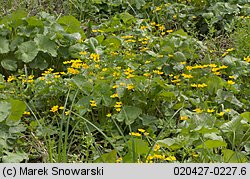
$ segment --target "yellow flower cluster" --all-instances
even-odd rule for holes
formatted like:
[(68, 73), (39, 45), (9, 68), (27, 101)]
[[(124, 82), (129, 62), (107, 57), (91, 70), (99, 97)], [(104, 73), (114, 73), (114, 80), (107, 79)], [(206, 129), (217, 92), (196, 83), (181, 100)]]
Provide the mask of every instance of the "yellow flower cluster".
[(118, 101), (120, 102), (116, 102), (116, 104), (114, 106), (117, 112), (121, 111), (122, 103), (123, 102)]
[(191, 87), (198, 88), (202, 88), (207, 87), (207, 84), (203, 83), (201, 84), (191, 84)]
[(153, 156), (149, 155), (146, 159), (146, 163), (153, 163), (152, 159), (153, 160), (159, 160), (172, 161), (176, 161), (176, 157), (174, 156), (170, 156), (166, 157), (165, 155), (154, 154)]
[(54, 106), (49, 110), (54, 113), (58, 111), (59, 109), (62, 110), (65, 108), (63, 106), (59, 106), (58, 105)]
[(91, 53), (90, 56), (90, 58), (94, 60), (96, 62), (100, 62), (100, 55), (99, 54)]
[(146, 130), (144, 129), (139, 128), (138, 131), (139, 132), (130, 132), (129, 135), (134, 136), (140, 137), (142, 134), (146, 136), (150, 133), (146, 132)]
[(130, 78), (132, 78), (136, 75), (132, 74), (134, 71), (135, 70), (133, 70), (129, 67), (128, 68), (124, 70), (124, 74), (127, 75), (128, 80)]

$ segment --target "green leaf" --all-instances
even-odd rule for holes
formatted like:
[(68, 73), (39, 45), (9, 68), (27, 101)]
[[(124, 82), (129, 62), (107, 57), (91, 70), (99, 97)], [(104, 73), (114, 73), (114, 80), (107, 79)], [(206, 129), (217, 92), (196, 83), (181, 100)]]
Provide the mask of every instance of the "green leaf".
[(28, 63), (32, 61), (36, 56), (38, 53), (38, 51), (36, 43), (33, 41), (26, 41), (28, 42), (23, 42), (22, 44), (18, 46), (18, 50), (16, 52), (17, 58), (21, 60), (26, 63)]
[(80, 26), (81, 25), (79, 21), (73, 16), (69, 15), (70, 16), (66, 16), (59, 18), (58, 23), (62, 25), (64, 28), (66, 32), (70, 33), (74, 33), (78, 32), (81, 33), (83, 39), (84, 37), (85, 39), (85, 35), (83, 31)]
[(23, 37), (18, 36), (16, 37), (11, 41), (10, 45), (10, 49), (11, 51), (15, 51), (19, 44), (20, 46), (21, 42), (22, 44), (24, 40)]
[(167, 138), (165, 139), (156, 141), (158, 142), (156, 143), (162, 146), (169, 147), (176, 143), (177, 142), (173, 139), (171, 138)]
[(57, 46), (55, 42), (51, 40), (46, 36), (44, 35), (38, 34), (36, 38), (33, 40), (35, 41), (37, 45), (39, 50), (45, 53), (49, 53), (51, 56), (56, 57), (57, 55)]
[(116, 159), (117, 153), (115, 150), (112, 150), (111, 152), (103, 154), (98, 158), (94, 161), (97, 163), (116, 163)]
[(43, 26), (43, 22), (41, 20), (37, 19), (38, 18), (34, 16), (32, 17), (31, 17), (25, 20), (29, 23), (27, 24), (31, 26), (35, 26), (39, 27)]
[(212, 94), (216, 94), (216, 93), (218, 89), (222, 89), (223, 87), (223, 82), (221, 78), (216, 76), (211, 76), (213, 77), (209, 77), (207, 81), (208, 88), (207, 88), (209, 93)]
[(5, 37), (1, 37), (0, 35), (0, 54), (8, 53), (10, 51), (9, 46), (9, 42)]
[(134, 153), (138, 155), (145, 154), (148, 152), (149, 148), (147, 142), (145, 142), (145, 141), (141, 139), (133, 138), (134, 139), (130, 139), (128, 142), (129, 150), (134, 151)]
[(0, 122), (4, 121), (6, 119), (10, 112), (11, 108), (11, 104), (7, 102), (1, 101), (0, 102)]
[(229, 163), (243, 163), (247, 162), (247, 157), (241, 152), (236, 152), (228, 149), (224, 149), (223, 151), (222, 149), (223, 157), (223, 161)]
[(175, 61), (179, 62), (186, 61), (187, 60), (185, 56), (182, 52), (179, 51), (174, 53), (174, 57), (173, 57)]
[(17, 124), (20, 120), (23, 114), (26, 109), (26, 105), (23, 101), (15, 100), (12, 99), (10, 100), (9, 101), (11, 105), (10, 115), (8, 117), (6, 121), (6, 124), (9, 125), (13, 125)]
[(223, 141), (219, 140), (208, 140), (203, 143), (205, 144), (202, 144), (196, 147), (197, 149), (200, 148), (211, 149), (221, 147), (226, 147), (227, 145), (227, 143)]
[(241, 113), (240, 116), (248, 120), (249, 124), (250, 122), (250, 112), (243, 112), (245, 113)]
[(114, 36), (109, 36), (102, 42), (102, 46), (103, 45), (109, 48), (110, 48), (114, 51), (118, 49), (119, 48), (121, 44), (121, 40)]
[(77, 86), (77, 87), (87, 95), (90, 95), (91, 91), (92, 93), (93, 87), (92, 83), (89, 82), (84, 80), (82, 76), (78, 75), (74, 77), (73, 76), (72, 80)]
[(142, 113), (142, 110), (140, 108), (132, 106), (123, 106), (121, 111), (117, 116), (117, 120), (119, 121), (123, 121), (125, 120), (126, 125), (130, 125), (130, 124), (134, 123), (135, 119)]
[(131, 20), (134, 19), (134, 16), (133, 16), (127, 12), (125, 12), (120, 14), (119, 15), (121, 19), (122, 19), (124, 23), (126, 23)]
[(18, 133), (23, 132), (27, 129), (22, 125), (16, 125), (18, 126), (11, 127), (9, 128), (9, 132), (12, 133)]
[(11, 71), (16, 71), (17, 67), (17, 62), (14, 60), (9, 59), (5, 59), (1, 61), (1, 64), (4, 69)]
[(26, 153), (22, 152), (12, 153), (14, 152), (8, 152), (6, 151), (4, 152), (8, 155), (3, 156), (2, 159), (3, 163), (19, 163), (23, 161), (24, 160), (28, 160), (28, 155)]

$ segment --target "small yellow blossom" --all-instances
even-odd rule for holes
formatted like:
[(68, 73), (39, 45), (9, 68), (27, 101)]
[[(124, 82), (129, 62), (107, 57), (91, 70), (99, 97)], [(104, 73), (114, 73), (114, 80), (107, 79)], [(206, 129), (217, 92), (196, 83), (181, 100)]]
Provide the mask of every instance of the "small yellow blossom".
[(174, 31), (171, 29), (166, 31), (168, 33), (172, 33)]
[(66, 117), (67, 116), (71, 113), (70, 112), (69, 110), (65, 112)]
[(109, 97), (114, 98), (118, 97), (117, 98), (119, 97), (117, 93), (113, 94)]
[(227, 84), (231, 85), (235, 84), (235, 82), (231, 80), (229, 80), (228, 79)]
[(111, 117), (112, 115), (113, 114), (109, 113), (105, 116), (107, 117)]
[(59, 107), (58, 105), (54, 106), (49, 110), (54, 113), (58, 111)]
[(204, 111), (202, 109), (198, 108), (197, 108), (193, 110), (194, 112), (198, 113), (202, 113)]
[(156, 144), (154, 147), (154, 150), (155, 152), (159, 150), (160, 149), (160, 145)]
[(96, 101), (95, 100), (91, 100), (90, 102), (90, 106), (94, 107), (97, 106)]
[(119, 87), (120, 86), (116, 84), (111, 87), (115, 89)]
[(176, 161), (176, 157), (174, 156), (168, 156), (170, 157), (166, 157), (165, 160), (172, 161)]
[(180, 119), (181, 120), (183, 121), (188, 119), (188, 117), (186, 116), (181, 116)]
[(129, 135), (133, 136), (137, 136), (137, 137), (141, 136), (141, 134), (137, 132), (130, 132)]
[(129, 90), (134, 89), (134, 85), (132, 84), (128, 84), (127, 89)]
[(223, 116), (224, 114), (224, 112), (222, 112), (218, 113), (219, 116)]
[(209, 113), (212, 113), (216, 110), (212, 109), (207, 109), (208, 114)]
[(143, 129), (138, 129), (138, 131), (144, 133), (146, 131)]
[(30, 112), (28, 111), (24, 111), (23, 115), (30, 115)]
[(11, 82), (11, 81), (15, 80), (15, 77), (12, 75), (8, 77), (7, 82)]

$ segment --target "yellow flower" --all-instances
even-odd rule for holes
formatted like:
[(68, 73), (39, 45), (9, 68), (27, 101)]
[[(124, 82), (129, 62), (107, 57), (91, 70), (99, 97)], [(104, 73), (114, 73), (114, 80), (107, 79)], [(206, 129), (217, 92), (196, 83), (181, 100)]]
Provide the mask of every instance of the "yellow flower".
[(122, 39), (126, 39), (133, 38), (135, 37), (131, 35), (126, 35), (128, 36), (121, 36)]
[(156, 22), (151, 22), (150, 24), (151, 26), (155, 26), (156, 24)]
[(233, 76), (229, 76), (230, 79), (235, 79), (235, 76), (231, 75)]
[(154, 150), (155, 152), (159, 150), (160, 149), (160, 145), (156, 144), (154, 147)]
[(170, 157), (166, 157), (165, 160), (172, 161), (176, 161), (176, 157), (174, 156), (168, 156)]
[(138, 131), (144, 133), (146, 131), (143, 129), (138, 129)]
[(184, 120), (183, 121), (188, 119), (188, 117), (186, 116), (182, 116), (181, 115), (180, 120)]
[(174, 15), (173, 18), (176, 19), (177, 17), (177, 15)]
[(229, 80), (228, 79), (227, 84), (231, 85), (235, 84), (235, 82), (231, 80)]
[(69, 110), (65, 112), (66, 117), (67, 116), (71, 113), (70, 112)]
[(245, 61), (249, 63), (250, 63), (250, 56), (246, 56), (248, 57), (244, 57), (244, 61)]
[(212, 113), (216, 110), (212, 109), (207, 109), (208, 114), (209, 113)]
[(90, 102), (90, 106), (94, 107), (97, 106), (96, 101), (95, 100), (91, 100)]
[(26, 111), (24, 111), (23, 115), (30, 115), (30, 112)]
[(97, 54), (92, 53), (91, 55), (90, 53), (90, 58), (94, 60), (95, 62), (99, 62), (100, 60), (100, 56), (101, 55)]
[(59, 107), (58, 105), (54, 106), (49, 110), (54, 113), (58, 111)]
[(128, 84), (127, 89), (129, 90), (134, 89), (134, 85), (132, 84)]
[(11, 82), (11, 81), (15, 80), (15, 77), (12, 75), (8, 77), (7, 82)]
[(217, 115), (222, 116), (224, 115), (224, 112), (221, 112)]
[(122, 86), (126, 86), (126, 83), (122, 82), (120, 82), (121, 87)]
[(116, 161), (116, 163), (119, 163), (123, 160), (122, 157), (119, 157)]
[(113, 94), (109, 97), (114, 98), (119, 97), (117, 93)]
[(107, 117), (111, 117), (111, 115), (113, 114), (109, 113), (105, 116)]
[(149, 73), (144, 73), (143, 76), (148, 77), (152, 75)]
[(141, 136), (141, 134), (137, 132), (130, 132), (129, 135), (133, 136), (137, 136), (137, 137)]
[(86, 55), (88, 53), (86, 51), (82, 51), (78, 53), (81, 55)]
[(198, 108), (197, 108), (193, 110), (194, 112), (198, 113), (202, 113), (204, 111), (202, 109)]
[(114, 88), (114, 89), (119, 87), (119, 85), (115, 84), (115, 86), (114, 84), (112, 88)]
[(65, 108), (62, 106), (60, 106), (59, 109), (62, 110)]
[(225, 109), (225, 110), (228, 114), (231, 110), (232, 109)]
[(116, 108), (116, 111), (119, 112), (121, 111), (121, 108)]
[(168, 33), (172, 33), (174, 31), (171, 29), (166, 31)]
[(78, 74), (81, 73), (77, 70), (73, 68), (67, 68), (67, 72), (70, 74)]
[(191, 70), (194, 68), (191, 66), (186, 66), (186, 69), (190, 71)]
[(182, 62), (180, 63), (184, 65), (188, 62), (184, 61)]
[(188, 79), (193, 78), (193, 76), (188, 74), (184, 74), (184, 72), (182, 75), (183, 77)]

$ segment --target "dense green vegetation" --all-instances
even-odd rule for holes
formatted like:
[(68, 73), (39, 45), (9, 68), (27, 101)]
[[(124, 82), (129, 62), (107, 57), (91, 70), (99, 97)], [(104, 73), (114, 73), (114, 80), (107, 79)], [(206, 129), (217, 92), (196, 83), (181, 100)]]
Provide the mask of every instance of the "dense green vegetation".
[(31, 1), (25, 0), (21, 2), (10, 0), (2, 4), (0, 23), (0, 162), (111, 162), (124, 163), (137, 162), (141, 163), (168, 162), (249, 162), (250, 158), (250, 14), (249, 0), (232, 0), (228, 1), (206, 0), (202, 1), (194, 0), (156, 0), (77, 0)]

